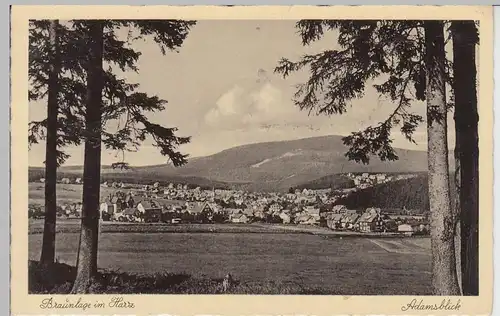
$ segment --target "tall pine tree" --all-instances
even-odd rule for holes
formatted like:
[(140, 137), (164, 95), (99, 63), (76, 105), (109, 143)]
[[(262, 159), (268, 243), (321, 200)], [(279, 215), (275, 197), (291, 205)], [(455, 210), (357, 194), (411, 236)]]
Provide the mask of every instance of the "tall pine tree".
[(47, 114), (47, 129), (46, 146), (45, 171), (45, 206), (44, 227), (41, 256), (40, 261), (43, 264), (50, 264), (54, 262), (55, 256), (55, 244), (56, 230), (55, 232), (57, 209), (56, 193), (57, 171), (57, 144), (58, 122), (58, 107), (59, 81), (60, 63), (58, 43), (58, 34), (59, 22), (51, 19), (49, 29), (49, 43), (50, 47), (49, 58), (48, 91)]
[[(394, 160), (398, 158), (392, 146), (391, 135), (392, 130), (397, 127), (409, 141), (413, 142), (412, 134), (424, 120), (421, 116), (410, 112), (412, 100), (426, 101), (425, 31), (423, 21), (395, 20), (372, 21), (368, 20), (351, 21), (321, 20), (301, 20), (296, 25), (302, 38), (303, 44), (307, 45), (322, 38), (325, 32), (332, 30), (338, 31), (338, 43), (341, 49), (324, 51), (314, 55), (306, 55), (296, 62), (283, 58), (275, 70), (285, 77), (301, 69), (309, 69), (311, 74), (308, 80), (299, 86), (295, 100), (296, 105), (303, 109), (326, 115), (346, 113), (349, 101), (363, 96), (366, 84), (375, 79), (383, 82), (374, 86), (381, 95), (388, 97), (398, 105), (385, 121), (361, 131), (356, 131), (344, 138), (344, 143), (350, 147), (346, 155), (349, 159), (369, 164), (371, 155), (378, 155), (381, 160)], [(445, 80), (450, 86), (453, 82), (452, 62), (444, 60)], [(475, 85), (470, 84), (470, 79), (461, 78), (469, 83), (468, 87), (462, 86), (471, 95), (475, 95)], [(470, 160), (473, 155), (460, 148), (462, 157), (467, 154)], [(467, 76), (464, 72), (456, 72), (455, 76)], [(477, 200), (477, 195), (468, 194), (468, 197)], [(462, 207), (459, 213), (463, 214), (468, 211)], [(469, 249), (469, 257), (475, 252)], [(477, 116), (473, 115), (468, 118), (474, 120)], [(457, 88), (453, 85), (453, 93)], [(462, 259), (462, 267), (466, 264)], [(454, 40), (453, 45), (459, 45)], [(464, 258), (464, 248), (461, 256)], [(454, 106), (452, 101), (449, 106)]]
[(479, 40), (475, 21), (451, 21), (451, 29), (453, 45), (453, 87), (455, 95), (455, 114), (457, 159), (459, 163), (457, 175), (457, 187), (458, 191), (461, 240), (461, 271), (462, 289), (464, 295), (479, 295), (479, 207), (478, 203), (479, 187), (479, 178), (478, 115), (476, 81), (477, 74), (476, 67), (476, 46)]
[(104, 24), (102, 20), (87, 21), (88, 35), (86, 40), (89, 58), (86, 62), (87, 82), (87, 91), (85, 107), (85, 129), (84, 133), (85, 139), (83, 185), (83, 196), (80, 239), (77, 263), (77, 274), (72, 293), (85, 293), (90, 285), (91, 278), (97, 274), (97, 260), (100, 186), (101, 150), (102, 119), (101, 114), (102, 109), (103, 73), (103, 38)]
[(455, 220), (451, 207), (449, 180), (448, 149), (447, 138), (447, 115), (445, 77), (445, 57), (443, 28), (443, 21), (424, 21), (425, 35), (426, 92), (427, 110), (427, 121), (429, 192), (430, 217), (431, 223), (432, 275), (432, 284), (435, 295), (460, 295), (460, 290), (457, 279), (455, 253)]
[[(151, 96), (137, 91), (139, 85), (130, 83), (116, 75), (114, 70), (118, 67), (122, 71), (138, 71), (136, 64), (141, 54), (130, 47), (131, 42), (150, 37), (157, 43), (163, 53), (179, 48), (188, 34), (195, 21), (168, 20), (108, 20), (104, 22), (103, 43), (104, 49), (102, 59), (109, 66), (103, 74), (103, 86), (101, 116), (102, 122), (101, 140), (106, 148), (123, 151), (131, 150), (135, 151), (148, 137), (152, 138), (154, 145), (177, 166), (184, 164), (187, 157), (176, 150), (179, 145), (189, 142), (189, 137), (179, 137), (175, 135), (177, 129), (165, 127), (150, 121), (148, 113), (163, 111), (167, 102), (155, 96)], [(86, 139), (86, 112), (84, 107), (87, 91), (87, 66), (89, 58), (87, 42), (88, 38), (88, 28), (85, 21), (73, 20), (58, 26), (59, 52), (61, 64), (59, 76), (59, 112), (57, 118), (57, 149), (46, 151), (50, 155), (56, 154), (58, 167), (69, 157), (64, 151), (64, 147), (70, 145), (79, 145)], [(39, 101), (45, 99), (50, 92), (54, 96), (54, 90), (49, 88), (49, 76), (51, 72), (52, 62), (50, 58), (51, 46), (49, 46), (50, 22), (46, 20), (31, 20), (30, 25), (30, 55), (29, 74), (31, 86), (29, 93), (30, 101)], [(46, 137), (49, 118), (29, 123), (29, 144), (35, 144)], [(125, 40), (119, 39), (115, 32), (120, 29), (128, 29), (129, 35)], [(44, 243), (45, 253), (55, 253), (55, 247), (53, 242)], [(126, 121), (116, 129), (110, 128), (106, 123), (112, 121)], [(55, 166), (45, 168), (47, 173), (56, 174)], [(49, 229), (46, 234), (55, 237), (55, 229), (53, 235)], [(55, 227), (55, 206), (54, 209), (54, 220), (51, 227)]]

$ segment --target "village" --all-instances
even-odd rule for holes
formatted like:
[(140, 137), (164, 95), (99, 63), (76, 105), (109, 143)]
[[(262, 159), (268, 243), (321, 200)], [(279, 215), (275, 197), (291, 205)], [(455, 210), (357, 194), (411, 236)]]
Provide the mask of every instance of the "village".
[[(158, 182), (148, 185), (125, 184), (120, 182), (102, 183), (102, 187), (115, 189), (113, 194), (103, 196), (100, 208), (101, 220), (113, 222), (182, 224), (189, 223), (238, 223), (242, 224), (259, 223), (294, 225), (309, 225), (323, 227), (336, 231), (350, 231), (362, 233), (400, 233), (406, 235), (426, 235), (430, 229), (427, 218), (421, 213), (410, 212), (405, 209), (389, 212), (373, 206), (363, 210), (352, 210), (343, 205), (336, 205), (337, 200), (355, 191), (376, 184), (409, 177), (413, 175), (400, 175), (396, 176), (362, 173), (364, 174), (346, 174), (356, 183), (354, 188), (333, 190), (291, 189), (288, 193), (246, 192), (241, 190), (203, 189), (199, 187), (191, 188), (187, 185), (170, 183), (164, 186)], [(69, 203), (58, 207), (58, 216), (80, 218), (82, 203)], [(72, 179), (63, 178), (59, 182), (65, 184), (81, 184), (81, 178)]]

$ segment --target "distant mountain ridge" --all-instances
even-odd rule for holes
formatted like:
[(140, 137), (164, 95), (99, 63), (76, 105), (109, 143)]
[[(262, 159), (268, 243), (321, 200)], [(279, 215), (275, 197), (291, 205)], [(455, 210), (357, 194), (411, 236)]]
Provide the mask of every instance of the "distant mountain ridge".
[[(192, 158), (186, 165), (178, 168), (166, 164), (162, 165), (133, 167), (129, 170), (121, 170), (113, 169), (109, 166), (103, 166), (102, 174), (118, 174), (124, 176), (138, 178), (142, 177), (173, 178), (179, 179), (186, 178), (197, 178), (207, 182), (214, 181), (218, 183), (249, 190), (269, 190), (282, 191), (320, 178), (329, 175), (352, 172), (410, 173), (417, 172), (423, 172), (427, 170), (427, 152), (414, 150), (396, 149), (399, 160), (390, 162), (382, 162), (376, 157), (372, 157), (368, 165), (359, 164), (349, 160), (344, 156), (348, 149), (342, 142), (342, 136), (331, 135), (294, 140), (269, 142), (243, 145), (227, 149), (209, 156)], [(59, 172), (82, 172), (84, 168), (76, 166), (61, 167)]]

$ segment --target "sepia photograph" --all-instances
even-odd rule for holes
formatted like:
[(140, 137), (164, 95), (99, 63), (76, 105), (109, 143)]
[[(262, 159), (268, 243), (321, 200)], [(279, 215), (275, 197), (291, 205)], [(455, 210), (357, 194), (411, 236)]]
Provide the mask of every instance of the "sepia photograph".
[[(480, 225), (480, 180), (491, 175), (479, 172), (481, 155), (492, 155), (491, 143), (485, 146), (481, 124), (492, 117), (491, 100), (479, 100), (482, 34), (481, 19), (439, 19), (319, 18), (299, 18), (190, 18), (30, 18), (27, 27), (27, 124), (22, 126), (27, 136), (27, 209), (23, 209), (27, 227), (27, 293), (40, 295), (77, 294), (252, 295), (453, 297), (491, 295), (479, 291), (485, 279), (480, 277), (481, 251), (493, 252), (488, 240), (479, 246), (482, 227), (491, 235), (491, 227)], [(430, 307), (420, 300), (409, 300), (399, 311), (459, 311), (461, 301), (439, 299)], [(46, 295), (39, 308), (64, 307), (64, 299)], [(481, 204), (481, 221), (492, 222), (492, 205)], [(491, 184), (481, 190), (490, 196)], [(487, 159), (484, 170), (492, 170)]]

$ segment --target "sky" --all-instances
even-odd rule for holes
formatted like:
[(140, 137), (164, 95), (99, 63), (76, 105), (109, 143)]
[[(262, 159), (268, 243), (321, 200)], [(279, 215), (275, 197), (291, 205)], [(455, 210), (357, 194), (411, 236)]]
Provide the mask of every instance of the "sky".
[[(333, 135), (346, 135), (384, 121), (397, 105), (381, 98), (369, 84), (363, 98), (351, 102), (352, 106), (344, 115), (316, 116), (300, 110), (292, 102), (296, 84), (304, 82), (308, 75), (305, 71), (293, 74), (285, 79), (273, 72), (282, 56), (294, 61), (303, 55), (336, 48), (336, 37), (333, 32), (327, 33), (323, 39), (309, 46), (303, 46), (294, 26), (296, 21), (286, 20), (261, 21), (257, 20), (206, 20), (197, 22), (178, 52), (169, 52), (164, 56), (153, 40), (146, 40), (134, 43), (133, 47), (142, 53), (138, 63), (139, 72), (123, 74), (130, 81), (140, 84), (140, 91), (168, 100), (165, 111), (150, 116), (151, 120), (165, 126), (178, 128), (178, 136), (192, 136), (191, 142), (180, 147), (180, 151), (194, 157), (210, 155), (231, 147), (251, 143), (297, 139), (316, 136)], [(166, 163), (167, 159), (147, 140), (137, 152), (127, 152), (124, 157), (119, 153), (102, 149), (102, 165), (124, 160), (132, 165), (149, 165)], [(425, 122), (414, 135), (417, 144), (409, 143), (397, 129), (392, 132), (393, 145), (399, 148), (426, 150)], [(30, 148), (29, 161), (30, 166), (43, 166), (45, 155), (44, 141)], [(66, 152), (71, 155), (64, 165), (83, 165), (83, 146), (66, 148)], [(46, 115), (46, 102), (30, 103), (29, 112), (30, 121), (43, 119)], [(425, 103), (414, 103), (411, 111), (425, 116)], [(449, 115), (449, 147), (454, 147), (453, 119)]]

